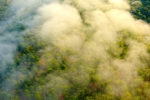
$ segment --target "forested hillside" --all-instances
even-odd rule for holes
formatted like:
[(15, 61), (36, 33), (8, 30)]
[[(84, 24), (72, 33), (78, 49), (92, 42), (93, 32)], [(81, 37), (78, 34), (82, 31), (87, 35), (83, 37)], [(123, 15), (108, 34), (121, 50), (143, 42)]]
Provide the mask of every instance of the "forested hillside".
[(1, 0), (0, 3), (0, 100), (150, 100), (150, 23), (150, 0), (74, 0), (28, 0)]
[(149, 24), (150, 22), (150, 0), (135, 0), (131, 2), (131, 12), (135, 17), (135, 18), (144, 20), (148, 22)]

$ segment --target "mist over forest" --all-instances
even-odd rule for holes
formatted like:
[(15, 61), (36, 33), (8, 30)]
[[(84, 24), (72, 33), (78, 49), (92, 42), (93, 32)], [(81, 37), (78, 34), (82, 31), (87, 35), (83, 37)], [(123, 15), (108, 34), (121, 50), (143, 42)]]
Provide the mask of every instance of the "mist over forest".
[(0, 0), (0, 100), (150, 100), (150, 0)]

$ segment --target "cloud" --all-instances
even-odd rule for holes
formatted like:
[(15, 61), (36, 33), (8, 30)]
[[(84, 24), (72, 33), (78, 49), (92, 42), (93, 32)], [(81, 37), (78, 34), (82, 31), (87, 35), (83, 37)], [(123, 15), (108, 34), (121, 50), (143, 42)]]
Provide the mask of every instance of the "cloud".
[[(129, 13), (130, 7), (127, 0), (60, 0), (54, 1), (43, 0), (45, 1), (37, 0), (13, 0), (10, 6), (10, 8), (14, 10), (16, 14), (8, 20), (9, 24), (14, 28), (13, 32), (2, 31), (6, 34), (13, 34), (13, 41), (16, 41), (16, 36), (21, 37), (20, 33), (21, 34), (32, 30), (38, 33), (44, 41), (46, 41), (48, 45), (43, 51), (42, 56), (39, 60), (44, 60), (45, 64), (46, 65), (42, 65), (43, 69), (49, 67), (61, 66), (64, 62), (68, 69), (63, 72), (56, 72), (48, 74), (45, 78), (47, 84), (42, 86), (42, 88), (47, 89), (55, 89), (59, 95), (65, 91), (65, 87), (72, 83), (76, 83), (87, 86), (90, 82), (91, 74), (89, 73), (95, 72), (95, 75), (98, 76), (97, 80), (99, 80), (110, 83), (107, 89), (107, 93), (113, 92), (115, 96), (121, 96), (123, 97), (126, 93), (126, 91), (134, 90), (138, 84), (144, 82), (138, 74), (138, 68), (144, 68), (145, 62), (140, 59), (149, 57), (146, 46), (149, 42), (150, 25), (145, 22), (136, 19)], [(9, 45), (10, 50), (8, 54), (4, 56), (5, 48), (4, 43), (3, 49), (0, 49), (2, 57), (9, 58), (9, 54), (12, 55), (15, 50), (14, 47), (12, 50), (11, 46), (17, 46), (17, 42), (13, 44)], [(27, 29), (20, 32), (15, 31), (16, 29), (13, 24), (14, 20), (18, 23), (25, 25)], [(26, 76), (22, 70), (22, 73), (19, 69), (19, 73)], [(10, 79), (14, 80), (14, 77), (10, 77)], [(2, 36), (6, 39), (8, 37)], [(12, 75), (13, 75), (17, 72), (15, 71)], [(9, 28), (4, 29), (8, 30)]]

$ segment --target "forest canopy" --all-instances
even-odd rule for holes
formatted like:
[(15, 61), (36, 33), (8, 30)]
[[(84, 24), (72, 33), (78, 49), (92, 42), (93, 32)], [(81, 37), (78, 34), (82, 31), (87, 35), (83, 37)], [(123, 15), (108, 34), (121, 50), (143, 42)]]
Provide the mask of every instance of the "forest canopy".
[(150, 100), (150, 40), (150, 0), (42, 0), (1, 0), (0, 3), (0, 100)]

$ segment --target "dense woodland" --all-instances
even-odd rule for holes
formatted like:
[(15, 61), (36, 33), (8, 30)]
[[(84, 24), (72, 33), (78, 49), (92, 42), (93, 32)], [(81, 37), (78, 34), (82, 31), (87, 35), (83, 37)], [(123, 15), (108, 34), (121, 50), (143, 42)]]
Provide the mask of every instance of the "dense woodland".
[[(64, 74), (62, 73), (67, 73), (68, 70), (77, 70), (75, 69), (70, 69), (70, 68), (67, 62), (67, 56), (60, 53), (59, 51), (54, 51), (53, 55), (48, 52), (45, 53), (46, 57), (51, 56), (52, 56), (52, 58), (47, 60), (43, 59), (42, 58), (43, 49), (46, 48), (47, 43), (42, 40), (39, 36), (34, 35), (34, 33), (28, 33), (23, 35), (20, 43), (18, 43), (17, 50), (17, 51), (14, 58), (15, 63), (13, 64), (9, 64), (5, 70), (6, 71), (0, 71), (0, 100), (150, 100), (150, 95), (149, 98), (146, 94), (150, 89), (150, 64), (146, 67), (142, 69), (139, 69), (139, 70), (138, 74), (143, 78), (144, 82), (131, 91), (126, 91), (126, 92), (123, 96), (119, 95), (117, 96), (112, 93), (110, 93), (106, 92), (106, 89), (109, 85), (109, 81), (105, 81), (99, 80), (97, 75), (96, 74), (96, 69), (94, 70), (89, 71), (90, 75), (88, 80), (88, 84), (83, 84), (77, 83), (70, 78)], [(140, 19), (145, 21), (146, 22), (150, 23), (150, 0), (141, 0), (141, 2), (138, 0), (131, 0), (130, 2), (131, 6), (131, 10), (130, 11), (136, 19)], [(56, 82), (53, 83), (52, 75), (57, 75), (61, 75), (65, 78), (69, 80), (69, 81), (68, 85), (63, 85), (63, 81), (61, 86), (56, 86), (58, 88), (66, 88), (63, 90), (63, 94), (56, 94), (56, 92), (55, 88), (47, 87), (44, 85), (48, 83), (47, 82), (47, 81), (52, 82), (55, 87)], [(123, 36), (119, 42), (118, 40), (118, 44), (121, 49), (120, 54), (116, 55), (112, 55), (115, 57), (119, 59), (125, 59), (126, 55), (128, 52), (128, 44), (126, 41), (126, 35), (124, 38)], [(9, 17), (9, 15), (7, 12), (8, 3), (7, 0), (3, 0), (4, 2), (0, 1), (0, 23)], [(11, 84), (15, 84), (15, 89), (9, 93), (9, 89), (7, 90), (5, 89), (3, 85), (10, 82), (14, 82)], [(16, 30), (21, 31), (25, 30), (27, 28), (21, 24), (16, 24), (17, 27)], [(23, 73), (23, 75), (19, 73), (19, 76), (12, 76), (13, 74), (11, 73), (16, 73), (16, 69), (18, 73), (19, 72), (19, 71)], [(10, 76), (15, 77), (20, 80), (9, 80)], [(150, 55), (150, 44), (147, 44), (147, 50)], [(7, 82), (4, 81), (8, 78)], [(57, 78), (59, 79), (61, 83), (61, 79)], [(10, 29), (10, 31), (14, 31), (12, 30)]]
[(150, 23), (150, 1), (148, 0), (142, 0), (140, 1), (142, 2), (138, 2), (141, 0), (135, 0), (137, 2), (131, 2), (131, 12), (135, 17), (135, 18), (144, 20), (145, 21), (149, 23)]

